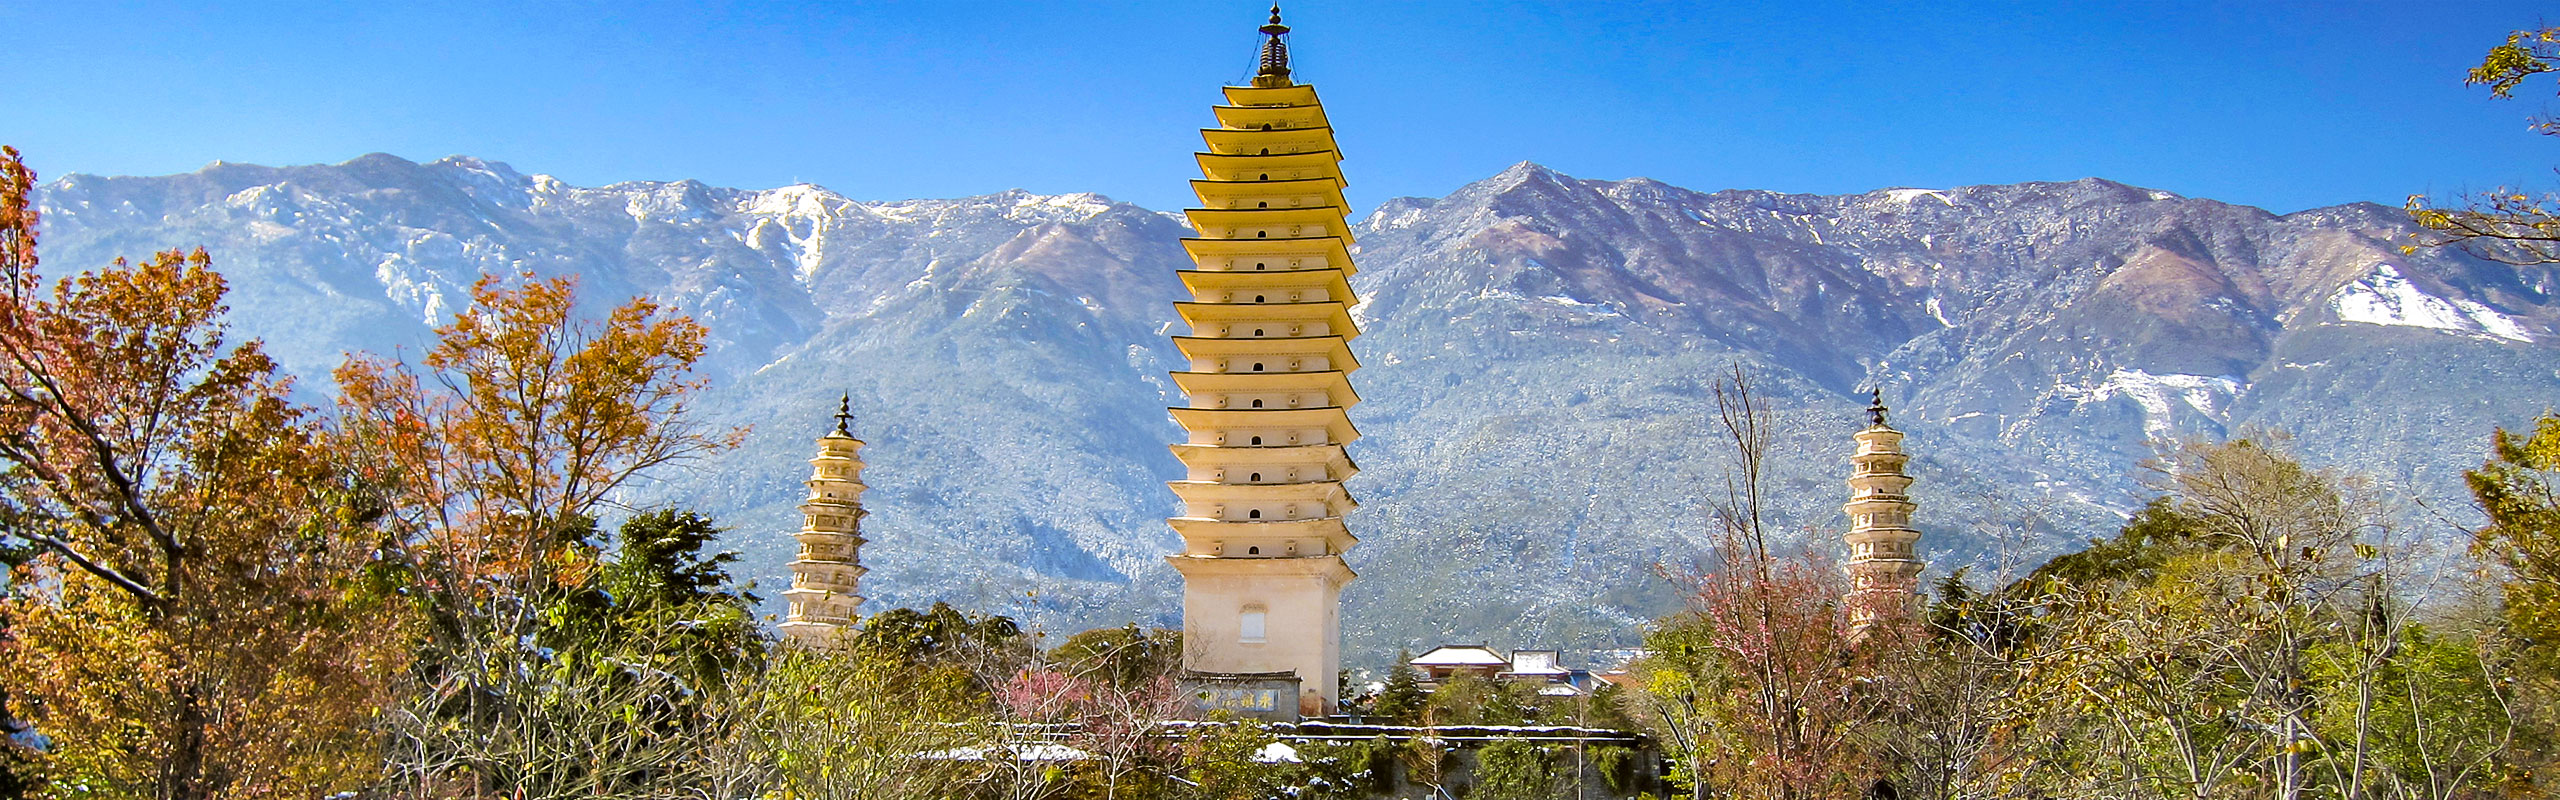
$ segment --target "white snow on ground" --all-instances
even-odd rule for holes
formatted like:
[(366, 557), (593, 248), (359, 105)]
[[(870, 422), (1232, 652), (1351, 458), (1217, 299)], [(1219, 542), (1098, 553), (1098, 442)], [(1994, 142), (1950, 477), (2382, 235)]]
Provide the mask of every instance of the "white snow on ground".
[(1288, 744), (1280, 742), (1272, 742), (1261, 749), (1254, 755), (1254, 760), (1260, 763), (1296, 763), (1301, 760), (1297, 751)]
[(2141, 370), (2118, 368), (2098, 385), (2090, 387), (2066, 387), (2062, 391), (2082, 404), (2107, 401), (2119, 397), (2131, 399), (2144, 411), (2144, 431), (2155, 438), (2173, 432), (2173, 407), (2181, 404), (2218, 422), (2227, 421), (2230, 403), (2246, 391), (2246, 387), (2234, 378), (2183, 374), (2151, 374)]
[(2342, 321), (2384, 325), (2430, 328), (2470, 336), (2528, 342), (2533, 339), (2516, 320), (2474, 301), (2436, 297), (2426, 293), (2404, 277), (2395, 267), (2387, 263), (2378, 265), (2373, 272), (2340, 288), (2330, 302)]
[(1890, 199), (1896, 202), (1907, 204), (1923, 196), (1934, 197), (1944, 204), (1952, 206), (1952, 201), (1946, 194), (1944, 190), (1903, 188), (1884, 190)]
[(1024, 762), (1079, 761), (1095, 758), (1091, 753), (1064, 745), (1046, 742), (1022, 744), (1009, 749), (974, 746), (927, 752), (915, 756), (920, 759), (942, 761), (985, 761), (991, 754), (999, 758), (1010, 756), (1012, 760)]
[(1933, 294), (1925, 300), (1925, 307), (1929, 314), (1944, 327), (1951, 328), (1956, 326), (1944, 315), (1941, 299)]

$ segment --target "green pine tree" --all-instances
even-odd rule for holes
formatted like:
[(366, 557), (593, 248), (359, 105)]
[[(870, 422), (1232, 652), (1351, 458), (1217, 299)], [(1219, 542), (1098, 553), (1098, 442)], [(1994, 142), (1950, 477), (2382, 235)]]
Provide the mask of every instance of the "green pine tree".
[(1414, 721), (1426, 702), (1428, 696), (1421, 686), (1422, 676), (1411, 664), (1412, 657), (1409, 650), (1400, 650), (1395, 666), (1373, 706), (1374, 715), (1390, 721), (1408, 723)]

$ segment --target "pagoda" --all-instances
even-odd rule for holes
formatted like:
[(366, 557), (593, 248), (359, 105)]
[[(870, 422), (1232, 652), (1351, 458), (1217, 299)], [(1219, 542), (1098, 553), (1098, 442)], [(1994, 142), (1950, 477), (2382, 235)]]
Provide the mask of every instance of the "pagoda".
[(1852, 457), (1851, 498), (1844, 508), (1853, 525), (1844, 537), (1850, 552), (1847, 569), (1851, 584), (1847, 599), (1852, 634), (1861, 633), (1881, 622), (1909, 617), (1917, 607), (1917, 577), (1924, 567), (1914, 551), (1921, 532), (1911, 527), (1911, 515), (1917, 506), (1907, 492), (1913, 480), (1906, 472), (1909, 457), (1902, 449), (1904, 434), (1888, 425), (1880, 388), (1868, 410), (1869, 425), (1853, 436), (1857, 447)]
[(1174, 308), (1190, 334), (1172, 338), (1189, 367), (1171, 375), (1188, 402), (1171, 413), (1188, 438), (1172, 448), (1186, 475), (1170, 483), (1182, 510), (1168, 521), (1182, 539), (1182, 552), (1167, 559), (1184, 578), (1184, 666), (1195, 676), (1296, 676), (1299, 697), (1247, 702), (1236, 710), (1311, 715), (1328, 714), (1338, 700), (1339, 592), (1354, 576), (1341, 555), (1356, 542), (1343, 521), (1355, 504), (1341, 483), (1357, 470), (1344, 447), (1358, 436), (1346, 412), (1358, 400), (1347, 379), (1357, 365), (1348, 348), (1353, 337), (1350, 234), (1336, 142), (1314, 88), (1291, 79), (1284, 26), (1274, 5), (1251, 85), (1223, 87), (1226, 103), (1212, 108), (1219, 126), (1202, 130), (1207, 150), (1195, 155), (1204, 177), (1192, 183), (1201, 205), (1184, 212), (1197, 235), (1181, 242), (1196, 267), (1178, 274), (1191, 299)]
[(787, 620), (778, 626), (789, 642), (807, 646), (822, 646), (831, 643), (852, 624), (863, 597), (856, 593), (861, 575), (859, 522), (865, 513), (860, 505), (862, 464), (858, 453), (864, 442), (853, 437), (850, 431), (849, 394), (841, 402), (834, 429), (815, 440), (820, 452), (809, 461), (813, 470), (806, 483), (809, 493), (800, 508), (804, 516), (802, 529), (796, 535), (798, 555), (789, 565), (792, 575), (790, 586), (784, 593), (789, 609)]

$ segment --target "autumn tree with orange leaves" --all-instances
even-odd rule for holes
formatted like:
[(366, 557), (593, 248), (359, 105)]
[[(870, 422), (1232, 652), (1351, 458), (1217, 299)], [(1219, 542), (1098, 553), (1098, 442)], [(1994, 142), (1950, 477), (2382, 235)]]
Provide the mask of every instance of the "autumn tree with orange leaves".
[(123, 262), (47, 284), (39, 277), (32, 173), (13, 149), (0, 148), (0, 428), (0, 541), (37, 551), (14, 575), (1, 610), (0, 672), (16, 708), (49, 742), (37, 768), (51, 784), (95, 794), (179, 799), (320, 794), (370, 783), (379, 746), (368, 725), (408, 652), (403, 615), (361, 585), (379, 543), (381, 513), (333, 456), (328, 434), (314, 414), (289, 400), (287, 382), (256, 342), (227, 342), (223, 283), (204, 252), (165, 252), (140, 265)]
[(417, 365), (373, 355), (352, 356), (336, 373), (347, 445), (373, 485), (384, 487), (402, 536), (408, 592), (429, 622), (410, 702), (389, 713), (396, 780), (415, 790), (593, 797), (657, 791), (645, 782), (679, 771), (684, 736), (661, 737), (666, 748), (633, 753), (628, 729), (641, 715), (669, 725), (688, 712), (663, 700), (700, 691), (685, 675), (633, 667), (670, 658), (656, 649), (692, 640), (678, 631), (618, 631), (611, 651), (562, 642), (555, 611), (589, 588), (606, 562), (591, 518), (643, 472), (734, 445), (740, 432), (707, 430), (693, 423), (689, 401), (704, 384), (690, 372), (706, 347), (704, 327), (641, 297), (596, 320), (578, 317), (574, 278), (487, 278), (473, 286), (470, 306), (442, 328)]

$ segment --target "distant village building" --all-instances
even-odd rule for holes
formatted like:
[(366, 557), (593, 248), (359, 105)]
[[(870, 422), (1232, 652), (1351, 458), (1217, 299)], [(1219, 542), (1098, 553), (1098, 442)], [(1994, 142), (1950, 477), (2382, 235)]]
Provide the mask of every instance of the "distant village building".
[(849, 394), (840, 403), (835, 429), (816, 439), (820, 452), (809, 461), (813, 469), (806, 483), (809, 493), (800, 508), (804, 516), (797, 556), (789, 565), (792, 575), (790, 587), (782, 593), (790, 605), (787, 620), (778, 626), (789, 641), (803, 645), (826, 645), (852, 624), (863, 599), (857, 592), (861, 575), (859, 522), (865, 513), (859, 501), (863, 489), (859, 451), (865, 443), (850, 434)]
[(1844, 538), (1850, 550), (1847, 568), (1851, 584), (1847, 603), (1853, 635), (1889, 618), (1906, 618), (1917, 611), (1917, 577), (1924, 567), (1914, 549), (1921, 532), (1911, 527), (1911, 515), (1917, 506), (1907, 492), (1913, 480), (1907, 473), (1908, 457), (1902, 449), (1903, 434), (1887, 424), (1885, 407), (1879, 388), (1869, 409), (1869, 426), (1852, 436), (1858, 445), (1852, 457), (1851, 498), (1844, 508), (1853, 525)]
[(1592, 690), (1594, 677), (1590, 670), (1567, 668), (1561, 665), (1561, 652), (1556, 650), (1512, 650), (1505, 654), (1486, 645), (1443, 645), (1406, 662), (1422, 674), (1424, 688), (1432, 689), (1461, 676), (1537, 685), (1542, 696), (1567, 697), (1585, 694)]
[(1470, 675), (1481, 678), (1491, 678), (1494, 674), (1510, 669), (1511, 660), (1485, 645), (1442, 645), (1413, 658), (1408, 664), (1423, 674), (1425, 685), (1435, 685), (1464, 676)]
[(1307, 717), (1332, 713), (1338, 698), (1340, 591), (1355, 576), (1341, 556), (1356, 541), (1344, 524), (1343, 515), (1355, 505), (1341, 483), (1357, 469), (1343, 448), (1357, 437), (1346, 412), (1358, 399), (1346, 378), (1357, 365), (1347, 345), (1357, 333), (1348, 309), (1357, 303), (1346, 280), (1354, 273), (1339, 157), (1331, 129), (1313, 87), (1291, 80), (1285, 33), (1275, 6), (1252, 85), (1224, 87), (1227, 104), (1212, 108), (1219, 127), (1202, 130), (1207, 150), (1195, 156), (1205, 178), (1191, 183), (1202, 205), (1185, 212), (1197, 235), (1181, 242), (1197, 268), (1178, 273), (1192, 299), (1175, 306), (1190, 335), (1172, 337), (1189, 366), (1171, 375), (1188, 402), (1171, 413), (1188, 437), (1172, 448), (1186, 475), (1170, 484), (1182, 508), (1169, 522), (1182, 539), (1182, 551), (1167, 559), (1184, 580), (1184, 663), (1205, 706), (1259, 705), (1275, 673), (1293, 673), (1300, 688), (1292, 710)]

